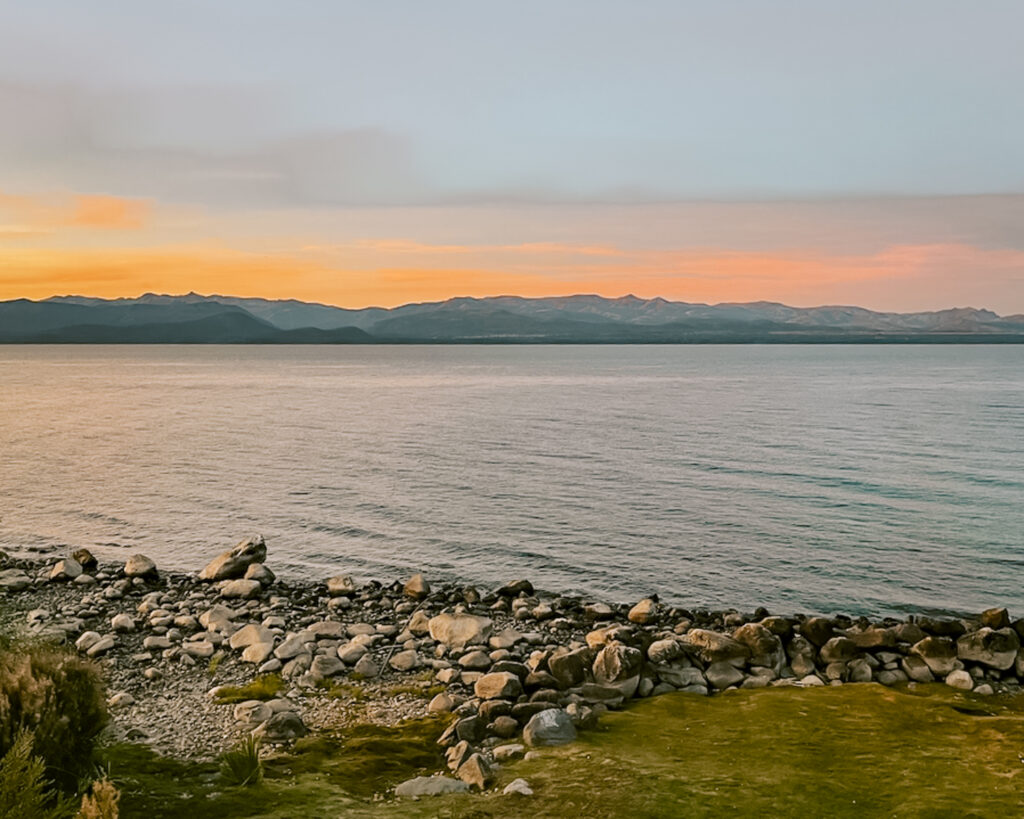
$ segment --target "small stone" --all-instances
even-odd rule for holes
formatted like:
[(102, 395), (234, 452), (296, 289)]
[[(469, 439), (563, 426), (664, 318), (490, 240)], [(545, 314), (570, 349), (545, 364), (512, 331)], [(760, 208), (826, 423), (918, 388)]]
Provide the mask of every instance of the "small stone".
[(474, 753), (458, 768), (456, 775), (464, 782), (483, 791), (492, 780), (494, 775), (488, 763), (480, 754)]
[(517, 778), (508, 784), (502, 791), (503, 795), (511, 795), (532, 796), (534, 793), (525, 779)]
[(233, 716), (236, 722), (255, 724), (260, 724), (271, 718), (273, 711), (267, 704), (259, 700), (249, 700), (237, 704), (233, 710)]
[(128, 692), (121, 691), (114, 694), (107, 700), (107, 703), (110, 708), (118, 708), (127, 707), (135, 703), (134, 697)]
[(365, 655), (357, 661), (353, 669), (354, 673), (365, 679), (372, 679), (377, 677), (380, 673), (379, 667), (369, 655)]
[(488, 654), (482, 651), (471, 651), (459, 658), (459, 664), (462, 668), (470, 670), (486, 670), (491, 666), (492, 662)]
[(72, 558), (79, 563), (84, 571), (90, 571), (95, 570), (98, 566), (98, 561), (89, 549), (83, 547), (76, 550), (72, 553)]
[(101, 635), (97, 632), (93, 631), (86, 631), (78, 637), (75, 643), (76, 647), (79, 651), (86, 652), (101, 639)]
[(105, 653), (114, 647), (115, 643), (115, 639), (113, 635), (107, 635), (102, 637), (94, 643), (86, 650), (86, 654), (90, 657), (96, 657)]
[(434, 696), (428, 705), (427, 709), (428, 713), (443, 713), (452, 711), (455, 705), (454, 701), (448, 693), (442, 691)]
[(265, 564), (259, 563), (253, 563), (248, 566), (242, 579), (258, 581), (263, 587), (268, 587), (276, 581), (276, 576)]
[[(274, 645), (271, 641), (264, 643), (256, 643), (246, 646), (242, 652), (241, 659), (244, 662), (260, 665), (269, 659), (273, 653)], [(280, 667), (280, 659), (274, 658), (278, 668)], [(261, 667), (261, 673), (265, 673)]]
[(291, 711), (282, 711), (274, 714), (256, 730), (255, 734), (269, 742), (287, 742), (304, 736), (309, 732), (298, 713)]
[(526, 750), (524, 745), (520, 744), (497, 745), (492, 751), (493, 758), (498, 762), (506, 761), (522, 757)]

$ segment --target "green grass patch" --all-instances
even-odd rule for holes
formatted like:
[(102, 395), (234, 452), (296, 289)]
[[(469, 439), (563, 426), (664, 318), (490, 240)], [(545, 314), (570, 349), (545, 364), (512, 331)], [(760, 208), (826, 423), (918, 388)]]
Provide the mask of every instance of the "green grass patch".
[(221, 703), (226, 704), (236, 703), (251, 700), (270, 700), (277, 696), (284, 686), (284, 682), (278, 674), (269, 674), (260, 676), (241, 686), (226, 685), (219, 688), (216, 695), (216, 700)]
[(361, 686), (329, 679), (325, 679), (317, 682), (316, 688), (324, 692), (329, 698), (357, 702), (361, 702), (367, 700), (369, 695), (365, 688)]

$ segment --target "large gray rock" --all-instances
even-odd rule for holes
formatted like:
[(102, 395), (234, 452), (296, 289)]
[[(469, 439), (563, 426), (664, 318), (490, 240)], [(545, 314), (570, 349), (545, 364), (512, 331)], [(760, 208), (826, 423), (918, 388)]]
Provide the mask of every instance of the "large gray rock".
[(430, 619), (429, 624), (429, 633), (433, 639), (444, 644), (450, 648), (461, 649), (468, 645), (485, 644), (493, 631), (493, 622), (488, 618), (474, 615), (442, 613)]
[(535, 747), (567, 744), (574, 741), (577, 735), (576, 730), (569, 715), (563, 710), (556, 708), (552, 708), (540, 712), (531, 717), (524, 729), (523, 734), (524, 741), (527, 745)]
[(414, 797), (435, 796), (453, 793), (464, 793), (469, 791), (470, 787), (467, 783), (453, 778), (441, 776), (419, 776), (401, 783), (395, 789), (396, 796), (403, 797)]
[(976, 662), (998, 670), (1007, 670), (1013, 667), (1020, 644), (1020, 640), (1016, 632), (1011, 628), (1007, 627), (996, 630), (988, 627), (983, 627), (976, 631), (965, 634), (957, 640), (957, 655), (961, 660)]
[(262, 563), (266, 560), (267, 550), (264, 538), (258, 535), (241, 541), (233, 548), (220, 554), (209, 563), (200, 573), (199, 579), (212, 582), (233, 579), (242, 578), (249, 566), (255, 563)]
[(707, 686), (707, 681), (703, 672), (698, 668), (676, 664), (667, 664), (663, 665), (655, 665), (654, 670), (662, 681), (676, 688), (683, 688), (694, 685)]

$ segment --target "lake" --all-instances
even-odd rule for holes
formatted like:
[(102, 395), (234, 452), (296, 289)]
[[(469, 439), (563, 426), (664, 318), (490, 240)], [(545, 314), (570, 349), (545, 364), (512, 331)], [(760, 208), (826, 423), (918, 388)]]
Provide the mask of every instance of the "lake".
[(197, 570), (214, 554), (253, 532), (267, 536), (270, 566), (281, 576), (323, 577), (340, 571), (387, 582), (421, 570), (430, 578), (461, 580), (484, 588), (527, 576), (540, 588), (630, 601), (650, 593), (689, 607), (767, 607), (775, 612), (863, 613), (968, 612), (999, 604), (1024, 617), (1024, 349), (1016, 346), (636, 346), (161, 346), (0, 346), (0, 548), (11, 551), (87, 546), (108, 560), (143, 551), (165, 568)]

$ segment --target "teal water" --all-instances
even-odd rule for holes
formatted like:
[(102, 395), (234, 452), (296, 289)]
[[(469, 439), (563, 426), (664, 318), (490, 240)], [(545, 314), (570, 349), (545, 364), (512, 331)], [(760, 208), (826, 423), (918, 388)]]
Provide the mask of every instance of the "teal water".
[(1024, 616), (1024, 349), (1008, 346), (762, 346), (56, 347), (0, 347), (0, 549), (19, 550), (85, 545), (109, 559), (142, 550), (166, 567), (191, 570), (250, 531), (267, 536), (271, 565), (279, 574), (318, 577), (339, 571), (388, 581), (414, 570), (485, 586), (524, 575), (548, 590), (588, 592), (626, 601), (651, 592), (685, 605), (851, 613), (975, 610), (1002, 603)]

